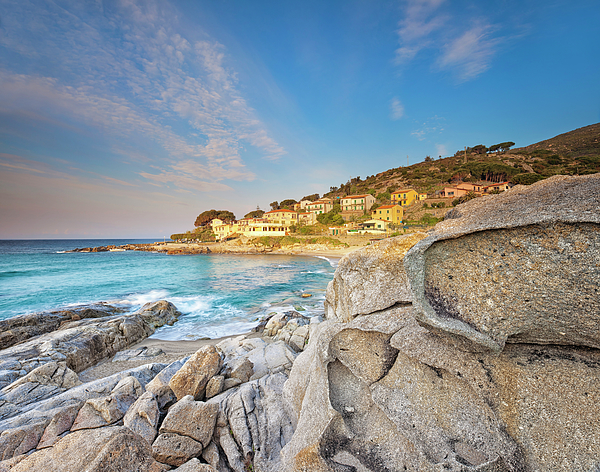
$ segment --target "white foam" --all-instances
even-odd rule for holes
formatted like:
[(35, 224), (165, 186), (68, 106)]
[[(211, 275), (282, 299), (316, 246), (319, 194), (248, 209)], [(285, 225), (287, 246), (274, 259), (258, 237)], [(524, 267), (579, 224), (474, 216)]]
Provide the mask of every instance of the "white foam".
[(170, 293), (166, 290), (152, 290), (145, 293), (140, 293), (132, 294), (128, 296), (124, 299), (114, 302), (120, 305), (127, 305), (133, 307), (142, 306), (150, 302), (154, 302), (163, 299), (167, 299)]
[(313, 257), (325, 260), (330, 263), (331, 267), (337, 267), (339, 262), (339, 258), (333, 259), (327, 258), (329, 257), (315, 255)]

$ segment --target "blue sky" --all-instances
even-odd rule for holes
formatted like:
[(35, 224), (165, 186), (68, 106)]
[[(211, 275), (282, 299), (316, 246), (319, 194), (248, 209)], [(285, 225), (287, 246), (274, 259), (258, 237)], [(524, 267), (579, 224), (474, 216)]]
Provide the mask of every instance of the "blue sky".
[(600, 4), (597, 0), (395, 1), (201, 1), (119, 0), (74, 1), (0, 0), (0, 238), (160, 237), (192, 228), (196, 216), (205, 209), (228, 209), (240, 217), (258, 206), (266, 210), (271, 201), (325, 192), (355, 176), (365, 177), (393, 167), (421, 162), (427, 156), (451, 155), (465, 146), (513, 141), (520, 147), (600, 120)]

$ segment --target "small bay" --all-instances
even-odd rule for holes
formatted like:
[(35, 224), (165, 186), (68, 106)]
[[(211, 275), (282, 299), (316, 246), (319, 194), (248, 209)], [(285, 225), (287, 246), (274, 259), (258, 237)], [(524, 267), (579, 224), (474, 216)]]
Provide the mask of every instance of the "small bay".
[[(137, 251), (88, 253), (66, 253), (74, 248), (155, 242), (151, 240), (0, 240), (0, 320), (23, 314), (68, 308), (69, 306), (105, 302), (133, 312), (148, 302), (165, 299), (173, 303), (184, 314), (174, 326), (160, 329), (151, 337), (168, 340), (196, 339), (204, 337), (212, 338), (245, 332), (257, 324), (255, 319), (274, 311), (299, 310), (307, 316), (322, 313), (327, 283), (332, 279), (336, 263), (327, 259), (307, 256), (210, 254), (206, 255), (169, 255)], [(311, 294), (311, 298), (302, 298), (303, 293)]]

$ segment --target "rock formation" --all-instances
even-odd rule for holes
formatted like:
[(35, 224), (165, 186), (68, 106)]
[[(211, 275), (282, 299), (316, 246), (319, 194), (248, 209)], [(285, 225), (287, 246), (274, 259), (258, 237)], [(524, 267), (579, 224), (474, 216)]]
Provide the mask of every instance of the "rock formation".
[[(386, 302), (347, 299), (345, 287), (359, 285), (354, 278), (362, 259), (378, 267), (377, 256), (387, 265), (387, 245), (356, 251), (342, 259), (327, 293), (327, 319), (312, 336), (308, 348), (297, 358), (283, 392), (291, 408), (296, 433), (282, 451), (284, 471), (390, 470), (523, 471), (591, 471), (600, 468), (600, 414), (595, 406), (600, 398), (600, 352), (598, 348), (598, 288), (600, 284), (600, 174), (578, 178), (556, 177), (528, 187), (516, 187), (507, 193), (474, 200), (459, 206), (428, 237), (418, 242), (392, 271), (365, 278), (364, 292), (390, 286), (390, 278), (405, 280), (411, 284), (394, 291)], [(385, 292), (372, 297), (385, 300)]]

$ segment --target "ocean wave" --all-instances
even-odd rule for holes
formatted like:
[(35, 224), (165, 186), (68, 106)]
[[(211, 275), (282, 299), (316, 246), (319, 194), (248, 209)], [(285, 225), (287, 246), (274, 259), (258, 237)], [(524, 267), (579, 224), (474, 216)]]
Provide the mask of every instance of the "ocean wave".
[(315, 255), (313, 257), (325, 260), (330, 263), (331, 267), (337, 268), (336, 267), (338, 266), (339, 258), (334, 259), (324, 256)]
[(118, 305), (122, 305), (134, 307), (142, 306), (150, 302), (154, 302), (163, 299), (167, 299), (170, 293), (166, 290), (162, 290), (158, 289), (156, 290), (152, 290), (148, 292), (131, 294), (123, 299), (112, 302)]

